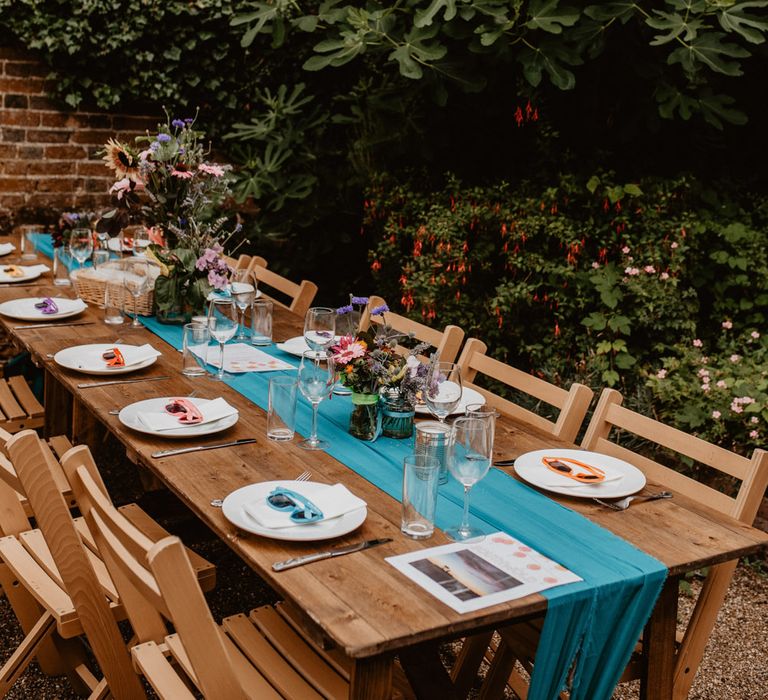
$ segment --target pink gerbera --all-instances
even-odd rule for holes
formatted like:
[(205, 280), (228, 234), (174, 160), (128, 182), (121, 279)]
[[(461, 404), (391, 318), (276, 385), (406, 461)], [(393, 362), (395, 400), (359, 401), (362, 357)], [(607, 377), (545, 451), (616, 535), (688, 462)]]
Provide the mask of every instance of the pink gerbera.
[(225, 171), (220, 165), (202, 163), (198, 165), (198, 170), (202, 172), (213, 176), (217, 178), (223, 176)]
[(367, 349), (365, 342), (356, 340), (351, 336), (341, 336), (339, 343), (331, 348), (333, 355), (334, 362), (337, 364), (345, 364), (350, 362), (355, 359), (363, 357)]

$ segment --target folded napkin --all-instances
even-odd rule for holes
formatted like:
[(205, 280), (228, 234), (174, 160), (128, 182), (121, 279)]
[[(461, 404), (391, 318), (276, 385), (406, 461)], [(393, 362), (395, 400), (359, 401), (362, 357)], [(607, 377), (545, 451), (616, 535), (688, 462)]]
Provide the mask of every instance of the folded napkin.
[[(154, 348), (148, 343), (141, 346), (131, 346), (117, 345), (125, 361), (124, 368), (141, 363), (152, 358), (158, 357), (162, 354)], [(105, 365), (108, 363), (104, 360)]]
[(582, 482), (563, 476), (552, 473), (552, 480), (542, 484), (542, 486), (551, 487), (581, 489), (589, 490), (609, 482), (620, 481), (624, 475), (617, 473), (610, 473), (606, 472), (603, 480), (598, 482)]
[[(306, 483), (288, 485), (285, 487), (305, 497), (321, 510), (324, 517), (320, 522), (332, 519), (366, 506), (366, 502), (353, 494), (342, 484), (336, 484), (328, 488), (323, 488), (323, 485)], [(315, 523), (303, 524), (290, 519), (291, 511), (279, 511), (272, 508), (267, 504), (266, 499), (272, 488), (258, 501), (244, 504), (243, 508), (246, 514), (263, 527), (273, 529), (293, 527), (309, 527)]]
[(15, 246), (11, 243), (4, 243), (0, 245), (0, 256), (7, 255), (15, 250)]
[(160, 431), (194, 427), (222, 419), (237, 414), (237, 409), (232, 406), (223, 398), (218, 398), (211, 401), (202, 403), (193, 399), (191, 400), (203, 415), (202, 421), (190, 426), (179, 421), (179, 417), (162, 411), (140, 411), (135, 415), (143, 425), (153, 431)]
[(43, 274), (50, 271), (49, 265), (41, 264), (26, 266), (21, 266), (22, 269), (25, 270), (26, 275), (29, 275), (37, 273)]

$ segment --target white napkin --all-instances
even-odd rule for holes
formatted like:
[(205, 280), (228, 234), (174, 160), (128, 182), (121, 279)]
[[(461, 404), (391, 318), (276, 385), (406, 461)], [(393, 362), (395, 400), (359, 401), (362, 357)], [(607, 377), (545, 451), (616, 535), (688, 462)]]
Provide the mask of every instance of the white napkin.
[(621, 474), (610, 474), (606, 473), (604, 480), (597, 482), (582, 482), (563, 476), (553, 474), (553, 478), (551, 482), (544, 483), (540, 484), (545, 487), (570, 488), (578, 489), (582, 488), (587, 489), (592, 489), (606, 483), (621, 480), (624, 476)]
[(15, 246), (11, 243), (2, 243), (0, 246), (0, 256), (7, 255), (15, 250)]
[(21, 266), (21, 269), (25, 270), (26, 272), (25, 276), (37, 273), (43, 274), (50, 271), (49, 265), (41, 264), (26, 266)]
[(192, 401), (204, 417), (201, 422), (191, 425), (179, 421), (178, 415), (173, 415), (163, 411), (143, 411), (137, 412), (136, 416), (143, 425), (153, 431), (160, 431), (194, 427), (225, 418), (238, 413), (237, 409), (232, 406), (223, 398), (218, 398), (203, 404), (199, 403), (192, 398)]
[[(151, 344), (148, 343), (141, 346), (127, 346), (119, 345), (117, 346), (121, 352), (125, 361), (125, 367), (138, 364), (152, 358), (158, 357), (162, 354), (154, 348)], [(122, 368), (113, 368), (117, 370)], [(105, 364), (108, 362), (104, 360)]]
[[(291, 490), (305, 497), (321, 510), (324, 516), (320, 523), (329, 520), (366, 506), (366, 502), (353, 494), (342, 484), (336, 484), (328, 488), (320, 488), (316, 485), (303, 483), (295, 485), (285, 485)], [(279, 511), (272, 508), (266, 503), (266, 498), (272, 489), (257, 501), (244, 504), (243, 508), (246, 514), (264, 528), (277, 529), (298, 526), (310, 526), (314, 523), (301, 523), (291, 520), (290, 515), (291, 511)]]

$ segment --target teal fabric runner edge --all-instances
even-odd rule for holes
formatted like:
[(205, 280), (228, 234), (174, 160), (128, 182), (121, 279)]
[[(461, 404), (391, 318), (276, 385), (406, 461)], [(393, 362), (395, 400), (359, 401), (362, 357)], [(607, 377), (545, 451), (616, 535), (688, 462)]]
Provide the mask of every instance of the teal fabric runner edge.
[[(472, 489), (471, 516), (473, 523), (489, 532), (501, 529), (580, 575), (585, 581), (543, 591), (548, 604), (528, 700), (555, 700), (573, 666), (572, 700), (609, 700), (657, 599), (668, 573), (662, 563), (597, 525), (494, 468)], [(335, 396), (319, 405), (319, 434), (330, 441), (328, 453), (392, 497), (401, 499), (402, 459), (413, 451), (413, 441), (382, 437), (369, 444), (347, 434), (351, 398)], [(461, 517), (464, 490), (451, 479), (439, 492), (436, 522), (441, 529), (457, 524)], [(230, 375), (225, 383), (265, 410), (270, 372)], [(142, 324), (176, 349), (181, 349), (182, 328), (161, 324), (153, 317), (141, 317)], [(297, 409), (297, 431), (308, 435), (311, 421), (311, 406), (302, 400)], [(53, 256), (52, 238), (47, 234), (40, 234), (34, 244), (44, 255)], [(258, 348), (297, 367), (298, 359), (271, 346)]]
[[(665, 582), (667, 571), (663, 564), (606, 530), (494, 468), (472, 489), (471, 510), (473, 522), (487, 531), (505, 531), (581, 576), (585, 581), (544, 591), (548, 605), (528, 700), (554, 700), (563, 687), (575, 658), (575, 670), (571, 696), (573, 700), (609, 700)], [(402, 484), (402, 459), (413, 451), (413, 441), (382, 437), (374, 442), (363, 442), (347, 434), (351, 398), (336, 396), (319, 404), (319, 435), (329, 440), (328, 453), (392, 497), (400, 501)], [(452, 479), (439, 492), (436, 522), (441, 529), (457, 524), (461, 517), (464, 490)], [(232, 375), (224, 382), (265, 410), (270, 372)], [(178, 350), (181, 346), (182, 328), (161, 324), (153, 317), (142, 317), (142, 324)], [(297, 410), (297, 430), (304, 435), (310, 432), (311, 406), (301, 400)], [(258, 349), (298, 367), (298, 359), (269, 345)]]

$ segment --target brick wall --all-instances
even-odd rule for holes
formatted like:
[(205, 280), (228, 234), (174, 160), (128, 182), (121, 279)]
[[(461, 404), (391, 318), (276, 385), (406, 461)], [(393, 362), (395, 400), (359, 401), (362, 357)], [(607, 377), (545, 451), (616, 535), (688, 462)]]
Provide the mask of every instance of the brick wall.
[(109, 204), (108, 190), (114, 179), (97, 154), (109, 137), (132, 141), (137, 134), (156, 127), (160, 117), (68, 110), (48, 95), (47, 69), (33, 54), (20, 50), (0, 47), (0, 228), (40, 216), (39, 211), (101, 210)]

